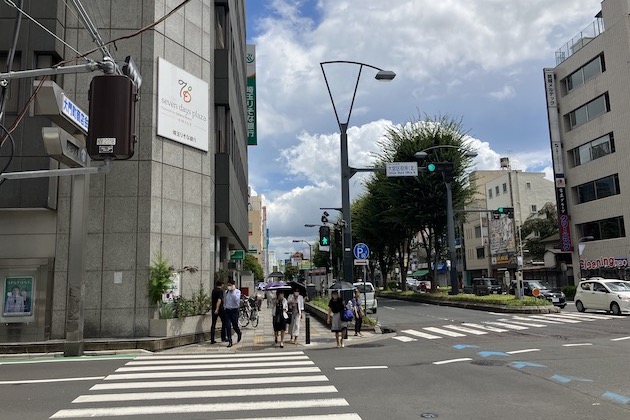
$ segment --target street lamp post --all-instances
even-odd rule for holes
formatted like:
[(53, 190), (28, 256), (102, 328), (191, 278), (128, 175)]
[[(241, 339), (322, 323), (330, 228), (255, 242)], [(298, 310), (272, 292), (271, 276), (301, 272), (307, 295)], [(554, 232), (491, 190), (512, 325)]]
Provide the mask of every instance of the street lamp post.
[[(343, 279), (352, 283), (353, 279), (352, 233), (351, 223), (349, 185), (349, 181), (353, 174), (350, 169), (348, 163), (348, 153), (347, 130), (363, 66), (379, 71), (374, 78), (381, 81), (391, 81), (397, 75), (392, 71), (384, 70), (374, 66), (359, 62), (349, 61), (328, 61), (320, 63), (326, 85), (340, 131), (341, 167), (342, 221), (346, 223), (343, 232), (343, 250), (342, 254), (343, 266)], [(358, 65), (359, 67), (351, 102), (346, 121), (341, 123), (325, 72), (324, 66), (330, 64), (347, 64)]]
[(308, 242), (304, 240), (299, 240), (295, 239), (291, 242), (297, 243), (301, 243), (300, 242), (306, 243), (309, 247), (309, 259), (310, 263), (309, 278), (309, 283), (312, 283), (312, 275), (311, 273), (313, 265), (312, 245)]
[[(450, 274), (451, 294), (455, 295), (459, 293), (459, 286), (457, 278), (457, 260), (455, 244), (455, 238), (454, 217), (452, 191), (452, 176), (446, 174), (442, 171), (442, 176), (445, 183), (447, 194), (447, 231), (449, 252), (451, 263), (449, 274)], [(414, 154), (415, 159), (423, 160), (428, 157), (427, 151), (440, 148), (454, 148), (461, 151), (460, 147), (452, 145), (440, 145), (427, 148)], [(477, 156), (477, 153), (473, 151), (464, 151), (464, 155), (471, 158)]]

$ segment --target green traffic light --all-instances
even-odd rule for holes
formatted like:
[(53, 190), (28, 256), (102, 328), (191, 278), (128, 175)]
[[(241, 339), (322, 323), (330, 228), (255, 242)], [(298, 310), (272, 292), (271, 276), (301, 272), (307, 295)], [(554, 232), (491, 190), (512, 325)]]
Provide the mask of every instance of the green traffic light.
[(434, 172), (436, 169), (436, 165), (434, 163), (431, 163), (427, 164), (427, 170), (430, 172)]
[(504, 209), (503, 207), (499, 207), (497, 211), (500, 213), (504, 213)]
[(330, 240), (326, 237), (323, 237), (321, 240), (321, 245), (326, 246), (328, 245), (329, 241)]

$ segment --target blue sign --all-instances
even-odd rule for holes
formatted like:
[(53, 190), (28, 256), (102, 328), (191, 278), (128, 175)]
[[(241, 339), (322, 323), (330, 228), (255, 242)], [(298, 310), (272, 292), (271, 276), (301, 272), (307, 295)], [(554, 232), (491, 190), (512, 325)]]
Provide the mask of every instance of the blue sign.
[(62, 107), (62, 113), (72, 122), (78, 127), (82, 129), (86, 133), (88, 132), (89, 120), (89, 116), (84, 112), (75, 104), (68, 98), (63, 94)]
[(353, 253), (356, 259), (364, 260), (368, 259), (369, 255), (369, 250), (368, 246), (364, 243), (358, 243), (354, 246)]

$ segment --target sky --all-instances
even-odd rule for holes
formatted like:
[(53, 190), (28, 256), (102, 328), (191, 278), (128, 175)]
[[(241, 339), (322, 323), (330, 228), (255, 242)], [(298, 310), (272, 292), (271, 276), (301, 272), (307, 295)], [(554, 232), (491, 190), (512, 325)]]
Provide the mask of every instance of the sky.
[[(293, 240), (304, 240), (315, 246), (318, 235), (316, 228), (306, 228), (304, 224), (319, 224), (323, 207), (341, 208), (339, 128), (320, 66), (320, 62), (340, 60), (360, 62), (397, 73), (392, 82), (375, 81), (376, 70), (364, 66), (360, 79), (348, 129), (349, 167), (370, 167), (380, 150), (378, 145), (388, 127), (430, 117), (447, 116), (460, 121), (478, 155), (474, 160), (476, 170), (499, 169), (499, 158), (509, 157), (512, 169), (543, 173), (552, 178), (550, 146), (543, 79), (543, 67), (555, 67), (555, 52), (594, 20), (601, 7), (599, 0), (439, 0), (246, 0), (247, 43), (256, 45), (257, 123), (258, 146), (249, 146), (249, 183), (255, 195), (261, 195), (266, 208), (271, 250), (280, 258), (288, 257), (284, 252), (308, 251), (308, 245)], [(346, 120), (359, 66), (351, 64), (329, 64), (324, 67), (341, 123)], [(351, 200), (362, 194), (366, 174), (350, 179)], [(333, 210), (330, 217), (333, 221), (339, 214)]]

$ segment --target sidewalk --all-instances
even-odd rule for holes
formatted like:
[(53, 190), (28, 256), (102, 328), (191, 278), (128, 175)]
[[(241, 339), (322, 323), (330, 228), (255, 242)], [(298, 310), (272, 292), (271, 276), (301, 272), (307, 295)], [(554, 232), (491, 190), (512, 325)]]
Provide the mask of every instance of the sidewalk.
[[(232, 348), (227, 348), (227, 343), (220, 342), (220, 328), (217, 325), (216, 338), (219, 342), (212, 344), (208, 341), (165, 350), (161, 352), (166, 354), (207, 353), (217, 352), (224, 353), (239, 351), (292, 350), (303, 350), (315, 347), (336, 348), (335, 336), (328, 326), (323, 325), (317, 318), (310, 316), (310, 344), (306, 344), (306, 319), (308, 314), (304, 313), (301, 323), (300, 332), (297, 345), (290, 343), (290, 335), (286, 332), (283, 350), (274, 341), (274, 335), (272, 321), (271, 308), (267, 308), (264, 300), (260, 313), (259, 325), (254, 329), (251, 325), (241, 328), (242, 338), (241, 343), (236, 343), (236, 334), (233, 335), (233, 344)], [(346, 346), (374, 340), (381, 335), (370, 331), (362, 331), (363, 337), (354, 337), (353, 323), (350, 323), (348, 337), (344, 342)]]

